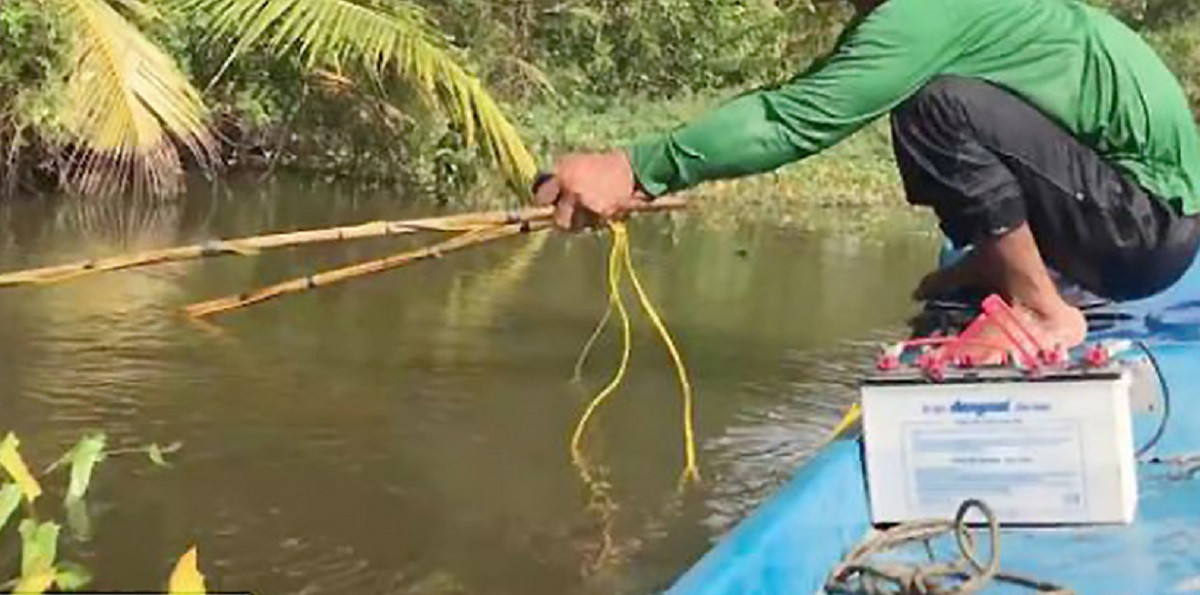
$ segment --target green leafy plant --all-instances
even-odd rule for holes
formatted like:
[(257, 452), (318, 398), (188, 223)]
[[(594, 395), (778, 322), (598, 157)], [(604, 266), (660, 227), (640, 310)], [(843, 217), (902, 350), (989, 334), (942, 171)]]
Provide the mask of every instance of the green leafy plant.
[(225, 67), (252, 49), (286, 59), (296, 59), (306, 68), (350, 69), (380, 85), (390, 77), (425, 91), (431, 104), (450, 116), (469, 146), (479, 140), (510, 180), (523, 183), (534, 174), (534, 166), (516, 131), (492, 96), (458, 59), (418, 6), (406, 2), (378, 5), (340, 0), (275, 0), (263, 3), (240, 0), (173, 0), (156, 5), (142, 0), (36, 0), (24, 0), (15, 8), (0, 4), (0, 24), (12, 29), (37, 29), (26, 24), (31, 6), (45, 12), (49, 29), (66, 32), (43, 49), (62, 56), (54, 65), (26, 78), (25, 82), (56, 88), (45, 119), (17, 117), (17, 98), (0, 96), (0, 113), (8, 112), (10, 124), (0, 128), (15, 151), (25, 142), (24, 131), (31, 129), (54, 157), (58, 176), (67, 187), (84, 194), (107, 194), (131, 190), (157, 196), (172, 195), (181, 189), (183, 164), (181, 148), (199, 168), (211, 171), (220, 158), (207, 104), (186, 73), (151, 32), (164, 28), (164, 13), (205, 23), (213, 35), (237, 40), (233, 50), (224, 60)]
[(208, 23), (213, 33), (234, 38), (237, 43), (229, 57), (230, 61), (253, 47), (262, 46), (274, 53), (297, 53), (308, 67), (338, 70), (349, 68), (380, 82), (392, 74), (411, 81), (439, 104), (461, 128), (469, 145), (480, 135), (493, 156), (512, 180), (531, 180), (536, 168), (515, 129), (477, 78), (468, 73), (453, 56), (420, 7), (410, 4), (373, 5), (340, 0), (182, 0), (182, 10), (211, 18)]
[[(74, 590), (84, 587), (92, 579), (87, 570), (79, 564), (58, 559), (62, 525), (54, 521), (42, 520), (37, 503), (43, 494), (41, 483), (28, 466), (19, 451), (20, 440), (10, 432), (0, 443), (0, 479), (6, 479), (0, 486), (0, 532), (24, 509), (17, 527), (21, 543), (21, 562), (16, 577), (6, 582), (0, 582), (0, 589), (11, 588), (14, 593), (39, 594), (55, 586), (63, 590)], [(154, 464), (165, 465), (162, 454), (177, 451), (182, 445), (177, 443), (164, 448), (155, 444), (131, 449), (106, 450), (106, 437), (102, 434), (92, 434), (84, 437), (71, 449), (41, 473), (42, 479), (65, 467), (69, 469), (63, 504), (68, 516), (67, 526), (77, 535), (87, 537), (87, 517), (85, 499), (97, 464), (109, 457), (124, 454), (145, 453)], [(171, 593), (204, 593), (203, 578), (196, 568), (196, 553), (193, 547), (179, 563), (170, 580)]]

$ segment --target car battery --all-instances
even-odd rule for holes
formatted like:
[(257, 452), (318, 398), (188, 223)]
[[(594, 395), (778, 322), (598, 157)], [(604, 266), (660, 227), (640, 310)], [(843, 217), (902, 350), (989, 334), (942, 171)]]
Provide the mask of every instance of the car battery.
[[(910, 340), (885, 351), (875, 372), (861, 382), (865, 467), (873, 522), (884, 524), (953, 516), (961, 503), (969, 499), (984, 501), (1004, 524), (1104, 524), (1132, 522), (1137, 506), (1137, 483), (1132, 410), (1152, 408), (1153, 397), (1145, 396), (1149, 370), (1118, 353), (1131, 351), (1128, 342), (1093, 344), (1069, 351), (1045, 349), (1001, 298), (992, 295), (982, 303), (982, 315), (958, 335)], [(972, 360), (982, 346), (1005, 353), (1000, 364), (979, 365)]]
[(930, 518), (950, 518), (964, 499), (984, 500), (1005, 524), (1050, 524), (1129, 523), (1133, 518), (1138, 500), (1131, 414), (1132, 372), (1118, 361), (1107, 366), (1085, 370), (1049, 372), (1033, 378), (1014, 370), (980, 370), (967, 374), (949, 374), (935, 383), (917, 374), (878, 374), (862, 382), (863, 431), (868, 486), (873, 520), (877, 523), (894, 523)]

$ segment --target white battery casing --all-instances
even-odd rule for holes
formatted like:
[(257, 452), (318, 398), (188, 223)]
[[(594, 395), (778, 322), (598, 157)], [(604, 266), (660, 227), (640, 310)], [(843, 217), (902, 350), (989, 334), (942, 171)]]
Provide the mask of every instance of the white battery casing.
[(1137, 486), (1130, 405), (1130, 375), (1127, 370), (1093, 377), (1029, 380), (1019, 378), (1006, 380), (930, 382), (865, 382), (861, 388), (867, 478), (873, 522), (892, 523), (931, 518), (952, 518), (962, 500), (974, 498), (986, 502), (1004, 524), (1103, 524), (1132, 522), (1136, 509)]

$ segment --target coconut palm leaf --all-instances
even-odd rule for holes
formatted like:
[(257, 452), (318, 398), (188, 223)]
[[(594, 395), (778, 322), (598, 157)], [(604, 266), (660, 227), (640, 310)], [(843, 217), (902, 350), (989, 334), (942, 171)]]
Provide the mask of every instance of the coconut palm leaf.
[[(206, 123), (206, 111), (199, 94), (171, 58), (104, 0), (51, 0), (72, 30), (71, 69), (67, 79), (63, 119), (76, 149), (65, 175), (69, 187), (86, 194), (117, 192), (129, 189), (161, 196), (177, 192), (181, 188), (182, 168), (176, 142), (182, 145), (204, 166), (214, 162), (215, 142)], [(151, 15), (153, 10), (139, 0), (121, 0), (121, 5), (135, 15)]]
[(229, 61), (258, 43), (280, 54), (295, 52), (311, 67), (325, 67), (336, 71), (344, 67), (355, 66), (380, 79), (390, 74), (400, 75), (428, 93), (460, 127), (470, 144), (479, 136), (495, 161), (512, 181), (523, 185), (533, 178), (536, 166), (514, 127), (480, 81), (460, 64), (420, 7), (408, 2), (383, 5), (371, 5), (348, 0), (174, 0), (184, 9), (209, 19), (206, 23), (214, 34), (228, 36), (237, 40)]

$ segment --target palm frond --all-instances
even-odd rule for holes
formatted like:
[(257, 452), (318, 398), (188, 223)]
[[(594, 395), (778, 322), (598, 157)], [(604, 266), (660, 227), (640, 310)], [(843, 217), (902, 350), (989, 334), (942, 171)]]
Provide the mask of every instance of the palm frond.
[(329, 67), (335, 70), (355, 64), (378, 78), (394, 73), (412, 82), (435, 98), (439, 106), (458, 124), (469, 143), (475, 143), (478, 136), (510, 180), (523, 185), (533, 178), (537, 167), (515, 128), (479, 80), (462, 66), (420, 8), (406, 1), (386, 6), (367, 5), (347, 0), (176, 0), (184, 9), (206, 17), (213, 33), (238, 40), (229, 60), (258, 43), (280, 54), (295, 52), (312, 67)]
[[(66, 86), (63, 121), (77, 147), (65, 175), (68, 186), (84, 194), (119, 192), (127, 189), (158, 196), (174, 194), (181, 188), (182, 167), (176, 142), (186, 148), (204, 167), (214, 162), (215, 142), (206, 123), (206, 111), (199, 94), (172, 59), (104, 0), (53, 0), (72, 30), (71, 67)], [(154, 14), (139, 0), (121, 0), (122, 5), (135, 14)]]

